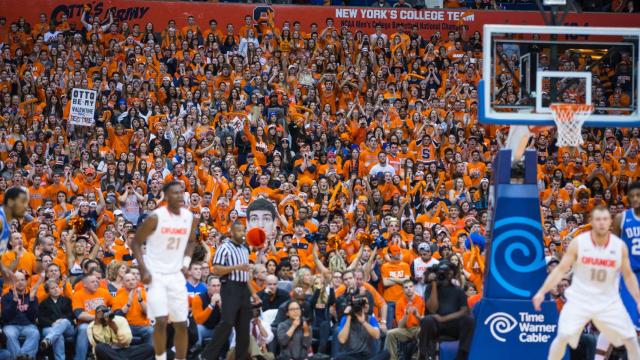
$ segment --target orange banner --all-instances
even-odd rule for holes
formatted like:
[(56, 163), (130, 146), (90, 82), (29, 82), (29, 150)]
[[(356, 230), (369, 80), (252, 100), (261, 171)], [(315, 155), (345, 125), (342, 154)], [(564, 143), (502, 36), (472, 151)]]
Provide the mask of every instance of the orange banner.
[[(45, 13), (48, 18), (59, 20), (63, 14), (68, 15), (70, 21), (80, 28), (80, 16), (85, 5), (90, 8), (90, 15), (106, 19), (108, 12), (113, 9), (116, 20), (142, 25), (152, 21), (157, 32), (162, 30), (170, 19), (175, 20), (178, 26), (184, 26), (187, 16), (193, 15), (202, 29), (207, 28), (209, 19), (216, 19), (221, 29), (230, 22), (237, 28), (243, 25), (244, 16), (251, 15), (255, 20), (267, 11), (273, 11), (276, 23), (281, 26), (284, 21), (300, 20), (303, 30), (309, 30), (311, 24), (316, 23), (320, 29), (324, 29), (327, 18), (333, 18), (336, 26), (347, 26), (354, 31), (372, 32), (377, 24), (381, 24), (386, 31), (394, 30), (400, 24), (407, 26), (418, 25), (422, 34), (430, 34), (436, 31), (457, 30), (462, 25), (471, 31), (481, 31), (484, 24), (503, 24), (544, 25), (544, 20), (538, 11), (475, 11), (451, 9), (437, 10), (391, 9), (344, 7), (300, 6), (283, 5), (204, 3), (156, 1), (111, 0), (90, 2), (75, 0), (37, 0), (38, 6), (25, 6), (24, 0), (0, 0), (1, 16), (5, 16), (8, 22), (16, 21), (19, 17), (23, 17), (33, 25), (38, 21), (39, 13)], [(640, 25), (640, 14), (590, 13), (569, 14), (565, 20), (563, 25), (578, 26), (605, 26), (632, 27)]]

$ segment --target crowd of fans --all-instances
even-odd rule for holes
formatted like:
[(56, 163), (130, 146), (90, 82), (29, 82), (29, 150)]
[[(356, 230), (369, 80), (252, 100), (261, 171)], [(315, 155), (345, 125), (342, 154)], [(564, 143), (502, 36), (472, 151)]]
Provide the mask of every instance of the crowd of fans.
[[(468, 351), (474, 321), (469, 312), (482, 295), (490, 181), (494, 156), (504, 144), (506, 129), (477, 123), (477, 90), (482, 60), (479, 32), (419, 32), (416, 27), (385, 32), (379, 27), (370, 33), (335, 27), (331, 18), (304, 31), (294, 18), (277, 27), (270, 16), (257, 22), (247, 15), (243, 27), (177, 18), (167, 24), (114, 22), (112, 18), (94, 19), (85, 13), (75, 32), (66, 20), (52, 21), (44, 14), (33, 24), (19, 18), (0, 23), (0, 191), (19, 185), (29, 190), (29, 211), (24, 221), (11, 223), (9, 247), (0, 260), (15, 273), (15, 282), (3, 284), (1, 325), (7, 341), (0, 358), (34, 358), (39, 351), (61, 360), (70, 355), (79, 360), (93, 353), (100, 358), (153, 358), (151, 321), (146, 316), (146, 294), (129, 245), (142, 218), (163, 203), (162, 184), (175, 179), (184, 185), (184, 205), (196, 215), (200, 245), (193, 257), (186, 283), (190, 296), (192, 356), (210, 339), (220, 318), (220, 279), (211, 273), (211, 259), (234, 221), (247, 219), (246, 207), (256, 199), (266, 198), (276, 206), (278, 227), (265, 249), (252, 249), (252, 284), (263, 301), (252, 321), (252, 357), (288, 359), (335, 357), (361, 359), (433, 354), (437, 340), (444, 335), (460, 339), (459, 359)], [(565, 236), (586, 222), (587, 213), (598, 204), (607, 204), (615, 215), (624, 208), (627, 183), (638, 178), (638, 129), (588, 129), (582, 149), (555, 148), (553, 131), (535, 135), (529, 145), (539, 151), (539, 180), (545, 249), (552, 267), (567, 245)], [(77, 126), (68, 122), (73, 87), (98, 91), (94, 126)], [(616, 98), (616, 85), (596, 86), (604, 102)], [(606, 78), (625, 64), (620, 58), (602, 71)], [(565, 283), (554, 294), (561, 308)], [(500, 73), (511, 74), (515, 69), (501, 64)], [(570, 55), (566, 63), (582, 61)]]

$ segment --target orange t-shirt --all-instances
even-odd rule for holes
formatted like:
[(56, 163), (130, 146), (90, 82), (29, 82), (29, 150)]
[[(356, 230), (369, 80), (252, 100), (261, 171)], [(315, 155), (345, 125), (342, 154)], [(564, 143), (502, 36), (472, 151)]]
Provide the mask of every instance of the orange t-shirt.
[[(467, 170), (473, 186), (478, 186), (483, 177), (486, 175), (486, 166), (484, 163), (480, 162), (474, 163), (475, 162), (471, 162), (467, 164)], [(472, 176), (475, 172), (476, 176), (472, 178)]]
[[(23, 255), (19, 259), (15, 270), (22, 270), (26, 272), (30, 275), (33, 275), (36, 271), (36, 259), (34, 254), (28, 251), (24, 251)], [(8, 268), (11, 263), (15, 260), (16, 256), (16, 252), (11, 250), (4, 252), (1, 260), (3, 265)], [(7, 293), (11, 288), (11, 284), (9, 282), (5, 282), (3, 286), (2, 293), (3, 294)]]
[[(138, 295), (134, 294), (128, 311), (125, 315), (125, 317), (131, 326), (150, 326), (150, 321), (143, 310), (142, 305), (138, 301)], [(120, 288), (117, 292), (113, 302), (113, 306), (114, 310), (121, 310), (127, 304), (129, 297), (129, 292), (124, 288)], [(144, 302), (146, 302), (147, 296), (145, 289), (141, 289), (141, 296)]]
[[(562, 188), (557, 191), (557, 200), (569, 201), (570, 197), (569, 193), (564, 189)], [(547, 199), (555, 193), (552, 189), (548, 188), (542, 192), (542, 195), (540, 196), (541, 200), (549, 200)], [(551, 204), (554, 205), (556, 204)]]
[(115, 260), (127, 263), (130, 266), (133, 260), (132, 254), (130, 250), (126, 244), (122, 239), (116, 239), (114, 247), (114, 258)]
[[(76, 292), (80, 291), (80, 290), (84, 289), (84, 285), (82, 281), (78, 281), (73, 287), (73, 291)], [(104, 289), (108, 290), (108, 285), (109, 283), (107, 279), (101, 279), (99, 282), (99, 287)]]
[[(32, 252), (28, 251), (24, 251), (17, 263), (16, 270), (22, 270), (26, 272), (30, 275), (33, 275), (37, 270), (36, 257)], [(5, 252), (2, 256), (2, 264), (8, 267), (15, 260), (17, 255), (15, 251), (10, 250)]]
[(98, 306), (103, 305), (111, 306), (113, 302), (113, 298), (107, 289), (102, 288), (98, 288), (95, 293), (92, 294), (83, 288), (74, 294), (72, 300), (72, 307), (74, 311), (79, 310), (85, 311), (92, 315), (95, 315), (95, 310)]
[[(395, 309), (395, 318), (398, 325), (403, 317), (404, 317), (406, 309), (409, 305), (415, 307), (419, 315), (423, 317), (425, 309), (425, 304), (423, 299), (419, 295), (415, 294), (411, 300), (408, 300), (406, 296), (403, 296), (397, 301)], [(420, 321), (412, 312), (408, 317), (405, 326), (406, 328), (410, 328), (420, 326)]]
[[(410, 276), (410, 269), (409, 265), (404, 262), (400, 261), (398, 262), (387, 262), (382, 265), (381, 270), (381, 274), (383, 278), (400, 279)], [(395, 284), (384, 288), (383, 295), (384, 299), (388, 302), (391, 301), (396, 302), (403, 297), (403, 289), (401, 284)]]
[(130, 140), (133, 135), (133, 130), (129, 129), (125, 129), (121, 135), (117, 134), (115, 129), (111, 127), (108, 127), (107, 130), (109, 136), (109, 140), (111, 144), (111, 148), (116, 151), (115, 152), (116, 157), (119, 157), (122, 152), (128, 152)]
[(46, 198), (48, 198), (49, 193), (46, 188), (41, 186), (37, 189), (31, 185), (29, 188), (29, 206), (33, 209), (38, 209), (43, 203)]
[(311, 258), (312, 258), (312, 244), (309, 243), (304, 237), (300, 238), (297, 238), (294, 234), (294, 238), (292, 239), (292, 243), (293, 247), (297, 249), (297, 252), (301, 259), (301, 261), (306, 261)]

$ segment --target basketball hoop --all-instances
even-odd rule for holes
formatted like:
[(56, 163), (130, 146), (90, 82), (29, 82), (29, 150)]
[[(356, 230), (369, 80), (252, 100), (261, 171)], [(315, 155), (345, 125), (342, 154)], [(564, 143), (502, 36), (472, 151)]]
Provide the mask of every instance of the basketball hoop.
[(594, 109), (594, 105), (578, 104), (573, 104), (559, 103), (557, 104), (551, 104), (550, 108), (554, 116), (554, 121), (557, 127), (558, 131), (557, 146), (561, 147), (566, 146), (576, 147), (577, 146), (583, 144), (582, 134), (581, 132), (584, 122), (592, 113)]

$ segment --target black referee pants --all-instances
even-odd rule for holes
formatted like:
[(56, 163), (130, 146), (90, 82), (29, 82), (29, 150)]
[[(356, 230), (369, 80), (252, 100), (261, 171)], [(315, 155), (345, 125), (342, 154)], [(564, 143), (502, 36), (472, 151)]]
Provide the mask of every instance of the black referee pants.
[(235, 328), (236, 336), (236, 344), (235, 348), (236, 360), (247, 360), (249, 353), (250, 320), (252, 315), (250, 298), (251, 296), (247, 283), (241, 282), (228, 281), (222, 284), (221, 291), (221, 321), (214, 330), (214, 338), (207, 345), (203, 352), (204, 357), (209, 360), (218, 360), (221, 351), (228, 339), (232, 329)]

